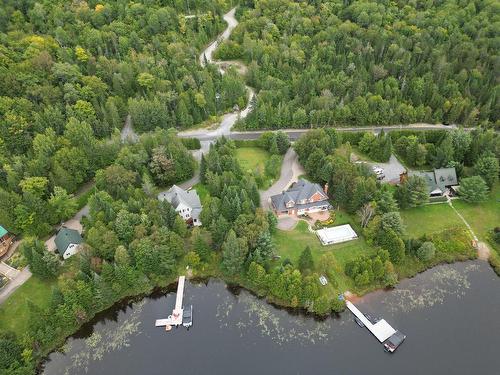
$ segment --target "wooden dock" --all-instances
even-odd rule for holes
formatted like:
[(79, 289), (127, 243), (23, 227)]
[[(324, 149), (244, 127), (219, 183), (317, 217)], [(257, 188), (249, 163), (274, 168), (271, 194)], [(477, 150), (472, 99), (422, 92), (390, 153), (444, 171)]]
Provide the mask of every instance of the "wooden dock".
[(390, 326), (383, 318), (374, 324), (353, 304), (349, 301), (346, 301), (346, 306), (365, 326), (381, 343), (385, 341), (397, 332), (392, 326)]
[(160, 319), (156, 320), (155, 325), (156, 327), (165, 326), (168, 328), (170, 326), (177, 326), (182, 325), (183, 317), (183, 296), (185, 280), (185, 276), (180, 276), (178, 282), (175, 307), (171, 315), (170, 315), (165, 319)]

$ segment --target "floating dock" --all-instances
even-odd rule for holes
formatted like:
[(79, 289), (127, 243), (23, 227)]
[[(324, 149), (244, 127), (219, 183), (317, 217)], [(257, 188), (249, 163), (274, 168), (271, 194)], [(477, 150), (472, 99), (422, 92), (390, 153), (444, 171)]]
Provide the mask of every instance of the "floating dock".
[(349, 301), (346, 301), (346, 306), (365, 326), (378, 340), (382, 343), (396, 333), (396, 330), (392, 327), (383, 319), (380, 320), (374, 324), (353, 304)]
[(379, 342), (384, 343), (384, 349), (389, 352), (394, 352), (402, 343), (406, 338), (407, 336), (396, 330), (391, 326), (383, 319), (379, 320), (374, 323), (372, 319), (368, 319), (366, 315), (361, 312), (356, 306), (349, 301), (346, 301), (346, 306), (353, 314), (358, 321), (358, 325), (360, 321), (379, 341)]
[(183, 319), (183, 304), (182, 306), (183, 299), (183, 295), (185, 279), (185, 276), (180, 276), (178, 282), (175, 306), (171, 316), (170, 314), (167, 319), (160, 319), (156, 320), (155, 325), (157, 327), (165, 326), (167, 329), (172, 326), (177, 326), (182, 325)]

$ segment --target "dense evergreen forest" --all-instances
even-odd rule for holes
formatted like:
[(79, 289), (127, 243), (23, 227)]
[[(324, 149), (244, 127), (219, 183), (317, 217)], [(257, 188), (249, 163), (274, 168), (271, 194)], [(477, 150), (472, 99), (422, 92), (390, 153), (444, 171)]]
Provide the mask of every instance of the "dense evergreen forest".
[[(6, 0), (0, 8), (0, 222), (12, 232), (42, 235), (47, 233), (50, 226), (66, 219), (71, 212), (58, 214), (49, 202), (52, 196), (55, 205), (60, 205), (85, 182), (92, 178), (97, 170), (111, 164), (118, 154), (120, 146), (117, 137), (109, 138), (123, 126), (126, 115), (130, 114), (135, 128), (138, 132), (171, 127), (183, 128), (203, 121), (247, 99), (242, 79), (234, 72), (222, 76), (215, 67), (200, 68), (197, 58), (200, 50), (225, 27), (221, 17), (225, 4), (206, 0), (129, 2), (121, 0), (99, 1), (26, 1)], [(185, 18), (185, 13), (196, 17)], [(218, 92), (220, 96), (219, 102), (215, 99)]]
[(457, 123), (469, 126), (498, 124), (499, 107), (497, 74), (499, 70), (497, 41), (499, 28), (498, 3), (491, 0), (396, 1), (344, 0), (313, 1), (269, 0), (248, 0), (245, 8), (239, 8), (240, 22), (229, 40), (218, 51), (218, 58), (244, 60), (249, 66), (247, 82), (259, 91), (255, 109), (241, 126), (248, 129), (383, 124), (404, 124), (420, 122), (437, 123)]

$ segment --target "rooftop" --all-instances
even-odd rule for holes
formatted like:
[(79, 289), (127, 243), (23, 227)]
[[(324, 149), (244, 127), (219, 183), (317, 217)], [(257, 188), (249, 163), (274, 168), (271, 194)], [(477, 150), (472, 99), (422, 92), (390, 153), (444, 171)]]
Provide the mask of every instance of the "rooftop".
[(76, 230), (64, 227), (60, 229), (55, 238), (55, 244), (58, 250), (62, 254), (67, 249), (70, 244), (82, 244), (83, 240), (79, 232)]
[(301, 208), (306, 208), (312, 206), (316, 206), (317, 202), (308, 203), (310, 202), (300, 204), (299, 202), (305, 200), (310, 199), (313, 195), (317, 193), (321, 195), (321, 201), (328, 200), (328, 197), (319, 184), (300, 179), (300, 180), (292, 185), (289, 189), (271, 197), (272, 203), (276, 210), (282, 211), (287, 210), (286, 204), (289, 202), (294, 202), (294, 207)]
[(181, 203), (194, 209), (199, 209), (198, 214), (202, 207), (201, 202), (196, 190), (190, 190), (186, 191), (174, 184), (167, 192), (163, 192), (158, 195), (158, 199), (162, 201), (166, 200), (176, 209)]

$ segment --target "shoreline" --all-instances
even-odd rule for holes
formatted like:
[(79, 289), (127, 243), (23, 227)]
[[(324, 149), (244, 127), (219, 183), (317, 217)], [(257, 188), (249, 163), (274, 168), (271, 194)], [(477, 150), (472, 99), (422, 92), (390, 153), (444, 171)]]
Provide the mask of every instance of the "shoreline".
[[(61, 350), (68, 339), (73, 337), (78, 338), (78, 333), (84, 329), (93, 327), (107, 312), (121, 308), (148, 298), (161, 298), (170, 293), (175, 293), (178, 275), (174, 280), (170, 280), (164, 285), (154, 286), (150, 292), (146, 291), (136, 294), (126, 296), (112, 303), (104, 309), (97, 312), (88, 320), (83, 323), (71, 333), (67, 335), (51, 348), (47, 350), (37, 363), (35, 369), (37, 375), (41, 375), (44, 365), (49, 359), (50, 354), (63, 351)], [(340, 315), (346, 311), (345, 307), (341, 312), (330, 311), (328, 314), (320, 315), (314, 312), (307, 311), (305, 307), (293, 307), (288, 304), (268, 296), (261, 294), (247, 285), (228, 280), (220, 275), (195, 275), (187, 279), (190, 283), (197, 284), (203, 283), (206, 285), (212, 280), (223, 283), (228, 290), (234, 295), (238, 295), (241, 290), (244, 290), (260, 300), (264, 300), (268, 304), (280, 310), (284, 310), (288, 313), (295, 316), (299, 315), (319, 321), (323, 321), (331, 317), (340, 319)], [(350, 293), (349, 300), (358, 302), (363, 300), (364, 297), (372, 293), (383, 291), (389, 292), (397, 287), (402, 281), (412, 279), (418, 275), (439, 266), (469, 262), (473, 263), (483, 261), (477, 257), (472, 259), (458, 259), (452, 262), (441, 262), (419, 271), (412, 275), (399, 280), (395, 288), (379, 287), (370, 288), (361, 294), (355, 294), (348, 291), (343, 293)]]

